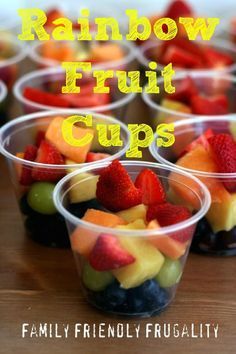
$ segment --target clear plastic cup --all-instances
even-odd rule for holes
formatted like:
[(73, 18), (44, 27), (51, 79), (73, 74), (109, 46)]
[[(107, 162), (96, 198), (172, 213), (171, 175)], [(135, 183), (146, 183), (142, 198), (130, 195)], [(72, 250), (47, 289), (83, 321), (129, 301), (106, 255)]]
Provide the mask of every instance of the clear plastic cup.
[[(235, 100), (236, 90), (236, 79), (234, 76), (227, 74), (213, 72), (199, 71), (200, 72), (179, 73), (173, 78), (172, 83), (176, 89), (176, 93), (178, 93), (178, 88), (183, 80), (185, 80), (187, 76), (190, 77), (201, 95), (211, 96), (224, 94), (227, 98), (229, 103), (229, 114), (211, 116), (216, 118), (221, 117), (226, 117), (236, 113), (236, 104)], [(173, 109), (167, 107), (167, 105), (163, 106), (163, 99), (169, 100), (170, 103), (172, 102), (169, 98), (172, 94), (166, 94), (164, 87), (164, 78), (158, 79), (158, 84), (160, 88), (160, 94), (147, 94), (143, 89), (142, 97), (144, 101), (149, 109), (150, 119), (154, 126), (161, 123), (170, 123), (175, 121), (197, 117), (201, 118), (203, 116), (186, 112), (186, 104), (183, 110), (181, 103), (178, 111), (174, 109), (177, 109), (176, 104), (173, 105)]]
[[(57, 185), (54, 191), (54, 202), (59, 212), (65, 218), (70, 236), (71, 245), (75, 258), (78, 273), (85, 296), (88, 302), (100, 310), (120, 315), (147, 317), (159, 314), (173, 301), (180, 278), (187, 258), (192, 235), (196, 224), (206, 213), (210, 204), (210, 194), (203, 184), (191, 175), (168, 166), (142, 161), (126, 161), (122, 163), (133, 180), (143, 168), (150, 168), (162, 181), (167, 194), (171, 184), (175, 183), (174, 176), (182, 177), (190, 182), (190, 189), (196, 196), (195, 209), (191, 218), (184, 222), (161, 228), (129, 230), (104, 227), (88, 222), (80, 218), (73, 211), (74, 209), (70, 199), (72, 192), (82, 188), (88, 179), (80, 177), (76, 184), (76, 179), (85, 173), (89, 173), (91, 179), (99, 175), (109, 163), (102, 163), (93, 167), (84, 168), (63, 178)], [(106, 272), (96, 271), (91, 264), (93, 248), (101, 235), (114, 239), (135, 258), (133, 263), (115, 270), (110, 269)], [(166, 282), (168, 275), (163, 273), (163, 265), (169, 263), (174, 263), (178, 269), (176, 279), (171, 282)], [(165, 247), (166, 243), (173, 242), (173, 237), (182, 250), (176, 254), (171, 254)], [(190, 238), (181, 243), (179, 238), (187, 229)], [(169, 273), (170, 278), (175, 274), (173, 269)], [(106, 262), (105, 254), (102, 259)], [(185, 186), (187, 192), (189, 187)]]
[[(202, 71), (210, 72), (213, 71), (217, 71), (229, 73), (234, 73), (236, 69), (236, 48), (229, 41), (217, 39), (212, 43), (201, 41), (195, 42), (200, 44), (204, 49), (204, 46), (211, 48), (223, 53), (230, 54), (235, 62), (231, 65), (226, 67), (219, 67), (211, 69), (209, 68), (203, 69), (205, 68), (193, 69), (179, 68), (173, 65), (173, 69), (177, 72)], [(161, 50), (163, 42), (159, 41), (148, 41), (140, 47), (137, 53), (137, 57), (140, 63), (144, 69), (148, 70), (148, 65), (150, 61), (154, 61), (158, 63), (157, 72), (159, 72), (165, 67), (161, 63), (161, 61), (156, 58), (159, 49)], [(155, 58), (153, 58), (153, 50), (155, 50)]]
[(229, 41), (234, 45), (236, 44), (236, 17), (232, 17), (232, 15), (228, 15), (226, 18), (221, 21), (220, 29), (220, 33), (219, 36)]
[[(186, 167), (186, 164), (195, 166), (197, 164), (193, 169), (181, 166), (175, 164), (181, 155), (186, 146), (201, 135), (208, 129), (212, 129), (214, 133), (229, 133), (235, 136), (236, 126), (236, 115), (232, 115), (227, 117), (203, 117), (195, 118), (179, 121), (174, 123), (175, 129), (175, 143), (170, 148), (163, 148), (157, 147), (155, 143), (151, 144), (150, 151), (155, 160), (161, 163), (165, 163), (171, 167), (176, 167), (180, 171), (185, 171), (200, 179), (208, 188), (211, 194), (212, 203), (206, 217), (199, 221), (193, 240), (192, 246), (192, 250), (199, 253), (203, 253), (213, 255), (225, 256), (236, 255), (236, 221), (235, 206), (236, 194), (226, 191), (225, 184), (232, 182), (236, 182), (236, 173), (210, 173), (208, 160), (202, 163), (202, 168), (199, 161), (203, 161), (204, 157), (197, 157), (198, 155), (192, 157), (192, 161), (185, 162)], [(181, 191), (177, 191), (177, 198)]]
[[(69, 162), (65, 165), (46, 164), (28, 161), (23, 158), (22, 153), (27, 145), (31, 144), (35, 145), (38, 131), (45, 131), (51, 120), (55, 117), (60, 116), (67, 117), (71, 115), (71, 112), (61, 112), (55, 111), (53, 112), (40, 112), (33, 114), (20, 117), (4, 125), (0, 130), (0, 151), (5, 157), (8, 163), (10, 176), (24, 221), (27, 234), (34, 240), (47, 246), (56, 247), (68, 247), (69, 241), (64, 219), (60, 215), (53, 206), (50, 192), (44, 191), (48, 184), (44, 178), (43, 183), (43, 190), (38, 193), (40, 200), (45, 200), (49, 203), (49, 207), (44, 205), (43, 208), (29, 206), (29, 194), (37, 183), (33, 180), (26, 185), (21, 183), (22, 170), (23, 168), (31, 173), (33, 169), (37, 169), (38, 172), (46, 174), (50, 176), (57, 171), (61, 177), (75, 169), (96, 164), (96, 162), (77, 164), (73, 164), (73, 162)], [(106, 160), (120, 159), (128, 148), (129, 140), (129, 131), (123, 123), (114, 118), (95, 113), (93, 115), (93, 123), (95, 127), (98, 123), (109, 124), (119, 124), (121, 128), (121, 139), (123, 142), (123, 146), (106, 148), (101, 146), (98, 141), (97, 134), (95, 134), (91, 151), (107, 153), (112, 154)], [(75, 110), (73, 114), (85, 115), (87, 112)], [(53, 182), (51, 186), (52, 190), (55, 183)]]
[[(120, 47), (123, 53), (123, 57), (116, 59), (109, 59), (109, 58), (104, 61), (100, 61), (96, 63), (96, 61), (92, 61), (93, 68), (104, 68), (108, 70), (127, 70), (127, 71), (133, 67), (136, 57), (136, 53), (133, 44), (125, 41), (97, 41), (93, 39), (92, 41), (58, 41), (52, 40), (46, 43), (42, 42), (37, 42), (33, 44), (29, 52), (29, 56), (34, 63), (36, 64), (38, 69), (43, 68), (59, 66), (61, 64), (61, 60), (56, 60), (51, 54), (46, 52), (51, 48), (55, 47), (58, 49), (65, 50), (65, 45), (71, 53), (68, 53), (68, 58), (63, 61), (89, 61), (89, 57), (91, 50), (94, 46), (101, 46), (105, 43), (111, 43), (115, 44)], [(47, 57), (45, 57), (45, 52), (47, 53)], [(94, 38), (94, 34), (92, 34)]]
[(0, 33), (0, 46), (3, 48), (7, 48), (9, 47), (11, 51), (12, 49), (12, 54), (8, 57), (4, 59), (4, 53), (0, 53), (1, 54), (0, 67), (0, 79), (5, 82), (8, 88), (11, 88), (15, 81), (19, 73), (19, 63), (26, 57), (27, 51), (25, 45), (14, 37), (14, 36), (1, 32)]
[(0, 81), (0, 126), (4, 124), (6, 120), (7, 116), (6, 107), (7, 109), (6, 104), (7, 92), (7, 88), (3, 81)]
[[(23, 94), (25, 87), (31, 87), (45, 90), (46, 91), (51, 87), (55, 88), (61, 91), (61, 87), (65, 84), (65, 71), (58, 67), (56, 68), (51, 68), (35, 71), (27, 74), (20, 78), (16, 83), (13, 89), (14, 95), (19, 102), (22, 106), (24, 113), (33, 113), (38, 111), (47, 110), (51, 110), (60, 109), (60, 107), (55, 107), (41, 104), (37, 103), (25, 98)], [(110, 87), (111, 103), (104, 105), (83, 108), (84, 111), (92, 111), (112, 115), (124, 121), (126, 117), (128, 107), (136, 95), (135, 93), (125, 94), (121, 93), (118, 88), (116, 79), (112, 79), (109, 82)], [(85, 81), (89, 78), (92, 72), (87, 75), (83, 74)], [(82, 84), (84, 82), (81, 80)]]

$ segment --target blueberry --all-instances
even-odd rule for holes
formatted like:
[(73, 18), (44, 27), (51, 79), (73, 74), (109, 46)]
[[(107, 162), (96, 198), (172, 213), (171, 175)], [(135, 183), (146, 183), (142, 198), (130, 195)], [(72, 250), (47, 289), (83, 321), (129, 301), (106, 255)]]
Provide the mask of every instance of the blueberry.
[(114, 282), (106, 288), (103, 294), (104, 301), (109, 309), (115, 309), (115, 308), (125, 304), (127, 295), (127, 291), (126, 290), (121, 288), (118, 282)]
[(69, 205), (68, 210), (74, 215), (79, 218), (82, 218), (88, 209), (94, 209), (103, 211), (107, 211), (106, 210), (97, 200), (98, 199), (92, 199), (92, 200), (80, 203), (76, 203), (72, 204)]
[(25, 196), (24, 194), (20, 200), (19, 199), (19, 203), (20, 211), (25, 215), (30, 215), (34, 213), (34, 211), (29, 205), (27, 201), (27, 194), (25, 194)]

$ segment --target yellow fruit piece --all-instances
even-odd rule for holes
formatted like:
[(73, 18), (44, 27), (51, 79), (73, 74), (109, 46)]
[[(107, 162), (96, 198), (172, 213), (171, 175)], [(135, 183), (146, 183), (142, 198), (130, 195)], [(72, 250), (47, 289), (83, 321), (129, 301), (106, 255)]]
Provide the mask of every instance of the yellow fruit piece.
[(119, 216), (123, 219), (129, 223), (131, 223), (137, 220), (138, 219), (144, 219), (142, 220), (146, 221), (146, 216), (147, 208), (144, 204), (140, 204), (136, 206), (119, 212), (116, 214)]
[(123, 288), (127, 289), (141, 285), (143, 282), (156, 276), (161, 268), (164, 262), (164, 256), (153, 246), (149, 242), (134, 236), (132, 237), (120, 236), (119, 239), (123, 247), (131, 254), (136, 258), (135, 262), (129, 265), (116, 270), (112, 271), (113, 274), (120, 283)]
[(75, 176), (73, 176), (70, 180), (70, 185), (71, 187), (69, 191), (70, 199), (71, 203), (78, 203), (88, 201), (92, 199), (96, 198), (96, 192), (97, 184), (99, 177), (89, 173), (82, 173)]
[[(188, 106), (180, 102), (172, 100), (167, 99), (163, 99), (161, 102), (161, 107), (165, 108), (169, 110), (173, 110), (173, 111), (187, 114), (191, 114), (191, 108)], [(159, 112), (156, 119), (156, 123), (171, 123), (180, 119), (176, 115), (176, 114), (171, 115), (171, 113), (164, 112), (160, 111), (162, 112)], [(180, 118), (182, 119), (184, 118), (182, 117)]]
[(206, 216), (207, 219), (211, 225), (212, 228), (214, 232), (224, 231), (222, 230), (228, 231), (232, 229), (232, 228), (236, 226), (236, 193), (230, 195), (229, 199), (225, 200), (224, 200), (220, 203), (212, 203), (212, 204)]
[(115, 227), (119, 229), (135, 230), (139, 230), (139, 229), (141, 230), (146, 229), (146, 225), (143, 219), (138, 219), (126, 225), (119, 225)]

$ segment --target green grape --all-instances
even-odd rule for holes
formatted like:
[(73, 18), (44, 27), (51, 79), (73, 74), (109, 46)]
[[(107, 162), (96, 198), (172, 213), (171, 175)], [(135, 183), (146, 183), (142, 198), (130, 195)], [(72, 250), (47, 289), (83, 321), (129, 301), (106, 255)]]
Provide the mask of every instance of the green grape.
[(166, 288), (166, 287), (170, 287), (174, 285), (179, 281), (182, 274), (182, 268), (181, 264), (179, 260), (172, 260), (168, 258), (166, 258), (164, 263), (161, 269), (157, 275), (155, 279), (157, 280), (160, 286)]
[(82, 275), (82, 279), (85, 286), (89, 289), (93, 291), (101, 291), (105, 289), (114, 279), (114, 278), (110, 272), (104, 271), (97, 271), (91, 267), (89, 263), (85, 263), (83, 267)]
[(30, 207), (35, 211), (42, 214), (51, 215), (56, 213), (57, 211), (54, 205), (53, 200), (53, 192), (55, 185), (55, 184), (47, 182), (35, 182), (31, 187), (27, 195), (27, 201)]

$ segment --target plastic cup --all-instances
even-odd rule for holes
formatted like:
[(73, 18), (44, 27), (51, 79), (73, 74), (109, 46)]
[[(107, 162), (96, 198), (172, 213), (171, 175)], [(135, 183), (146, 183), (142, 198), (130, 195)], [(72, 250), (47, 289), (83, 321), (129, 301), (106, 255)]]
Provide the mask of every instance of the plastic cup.
[[(150, 152), (156, 161), (167, 164), (172, 167), (176, 167), (180, 171), (185, 171), (190, 173), (201, 180), (210, 190), (212, 201), (209, 211), (203, 219), (199, 221), (193, 240), (192, 251), (213, 255), (227, 256), (236, 255), (236, 232), (235, 203), (233, 203), (235, 194), (226, 190), (225, 186), (227, 183), (236, 181), (236, 173), (210, 173), (205, 169), (210, 166), (206, 162), (201, 170), (199, 162), (199, 167), (194, 169), (186, 168), (175, 164), (186, 146), (210, 128), (216, 133), (230, 133), (235, 136), (236, 126), (236, 115), (216, 118), (214, 117), (202, 117), (179, 121), (174, 123), (175, 129), (175, 143), (169, 148), (159, 148), (153, 143), (150, 148)], [(198, 161), (196, 156), (195, 163)]]
[[(26, 49), (25, 45), (11, 35), (4, 33), (0, 34), (0, 46), (4, 48), (4, 47), (8, 47), (12, 50), (12, 54), (10, 57), (3, 59), (1, 58), (0, 63), (0, 79), (5, 82), (8, 88), (11, 88), (17, 77), (19, 72), (19, 63), (25, 58), (26, 54)], [(2, 55), (2, 53), (0, 57), (5, 57)]]
[[(60, 109), (60, 107), (55, 107), (41, 104), (37, 103), (25, 98), (23, 94), (24, 90), (27, 86), (45, 90), (52, 86), (60, 89), (65, 83), (65, 71), (60, 68), (50, 68), (32, 72), (25, 75), (17, 81), (13, 89), (15, 97), (19, 101), (22, 106), (24, 113), (31, 113), (44, 110), (51, 110)], [(109, 82), (110, 86), (111, 103), (104, 105), (93, 107), (87, 107), (82, 109), (85, 111), (90, 111), (102, 113), (108, 113), (108, 115), (112, 115), (122, 120), (125, 120), (127, 112), (128, 107), (131, 102), (135, 97), (135, 93), (126, 94), (122, 94), (118, 89), (115, 78)], [(85, 80), (86, 80), (86, 75), (84, 75)], [(73, 111), (69, 109), (68, 112)], [(90, 73), (87, 78), (89, 78)]]
[(7, 115), (6, 114), (6, 104), (7, 92), (7, 88), (3, 81), (0, 81), (0, 126), (4, 124), (6, 120)]
[[(53, 111), (55, 112), (40, 112), (33, 114), (20, 117), (4, 125), (0, 131), (0, 151), (5, 157), (8, 163), (10, 176), (24, 221), (27, 234), (34, 240), (47, 246), (56, 247), (68, 247), (69, 241), (64, 219), (60, 215), (53, 206), (50, 192), (39, 192), (39, 198), (49, 201), (49, 208), (45, 209), (40, 208), (30, 207), (28, 202), (29, 194), (36, 182), (34, 181), (25, 186), (20, 183), (20, 178), (23, 168), (31, 173), (33, 168), (37, 168), (39, 172), (49, 175), (56, 171), (62, 174), (62, 177), (71, 170), (80, 168), (84, 166), (94, 165), (97, 162), (79, 164), (61, 165), (44, 164), (25, 160), (21, 155), (17, 154), (25, 150), (26, 145), (36, 143), (35, 139), (38, 131), (45, 131), (50, 122), (54, 117), (59, 116), (69, 117), (71, 113)], [(120, 159), (127, 149), (129, 141), (129, 131), (123, 123), (112, 117), (105, 116), (97, 113), (93, 115), (93, 121), (94, 125), (99, 123), (108, 124), (119, 124), (121, 128), (121, 138), (124, 146), (118, 147), (103, 148), (98, 142), (96, 133), (91, 150), (95, 152), (97, 151), (112, 154), (106, 160)], [(87, 113), (75, 110), (73, 114), (85, 114)], [(46, 188), (47, 182), (43, 182), (43, 188)]]
[[(209, 68), (204, 69), (204, 68), (197, 69), (193, 69), (179, 68), (173, 64), (173, 67), (177, 74), (179, 72), (199, 71), (214, 72), (218, 71), (222, 72), (231, 73), (235, 72), (236, 68), (236, 49), (229, 41), (217, 39), (212, 43), (201, 41), (197, 42), (204, 48), (204, 46), (217, 50), (223, 53), (230, 54), (235, 62), (231, 65), (226, 67), (219, 67), (211, 69)], [(155, 49), (156, 54), (159, 47), (160, 51), (164, 42), (156, 41), (148, 41), (144, 45), (140, 46), (139, 50), (137, 53), (137, 57), (140, 63), (144, 68), (149, 70), (148, 65), (150, 61), (154, 61), (158, 63), (157, 72), (160, 72), (164, 67), (157, 58), (153, 58), (153, 50)]]
[[(230, 116), (236, 113), (236, 104), (235, 100), (236, 90), (236, 81), (235, 77), (228, 74), (201, 71), (199, 72), (190, 72), (187, 74), (193, 81), (201, 95), (211, 96), (225, 94), (229, 102), (229, 114), (211, 116), (217, 118)], [(180, 111), (174, 110), (161, 105), (163, 98), (167, 100), (171, 97), (171, 94), (166, 94), (164, 88), (164, 81), (162, 78), (157, 80), (160, 87), (160, 94), (147, 94), (144, 89), (142, 95), (143, 100), (149, 108), (150, 118), (151, 121), (154, 126), (161, 123), (169, 123), (185, 119), (189, 119), (195, 117), (200, 119), (203, 116), (190, 113), (185, 113), (184, 110)], [(178, 73), (171, 82), (176, 89), (177, 94), (178, 92), (178, 88), (181, 83), (186, 77), (186, 73)]]
[(235, 45), (236, 43), (236, 25), (233, 26), (233, 23), (236, 23), (236, 18), (231, 16), (227, 16), (226, 18), (221, 21), (220, 29), (220, 33), (219, 35), (223, 38), (231, 42)]
[[(167, 194), (171, 183), (175, 182), (174, 176), (181, 176), (190, 182), (192, 190), (196, 195), (197, 205), (193, 216), (186, 221), (167, 227), (156, 229), (132, 230), (102, 227), (83, 220), (73, 213), (73, 205), (70, 201), (70, 195), (78, 188), (83, 188), (83, 183), (86, 183), (86, 178), (79, 178), (79, 183), (74, 180), (85, 173), (91, 174), (91, 179), (98, 175), (109, 163), (103, 163), (90, 168), (84, 168), (63, 178), (57, 185), (54, 191), (54, 202), (59, 212), (65, 218), (70, 236), (71, 246), (74, 254), (78, 272), (84, 294), (88, 302), (100, 310), (120, 315), (147, 317), (159, 314), (173, 301), (178, 283), (181, 277), (188, 253), (192, 235), (196, 224), (206, 213), (210, 204), (210, 194), (203, 184), (191, 175), (168, 166), (142, 161), (124, 161), (123, 163), (133, 181), (143, 168), (150, 168), (162, 181)], [(118, 242), (125, 249), (129, 249), (129, 253), (135, 257), (134, 263), (115, 270), (110, 269), (106, 272), (95, 271), (90, 263), (94, 246), (101, 235), (107, 235)], [(163, 265), (169, 262), (173, 264), (173, 259), (179, 269), (179, 273), (174, 281), (166, 283), (167, 277), (161, 271)], [(176, 237), (176, 242), (184, 249), (177, 255), (171, 254), (161, 246), (161, 242), (173, 242), (172, 237)], [(189, 233), (189, 239), (181, 244), (179, 238), (187, 229)], [(161, 259), (159, 267), (156, 263), (159, 256)], [(102, 255), (104, 263), (109, 256)], [(172, 258), (167, 259), (166, 253)], [(190, 187), (186, 186), (186, 190)], [(82, 241), (86, 240), (86, 244)]]

